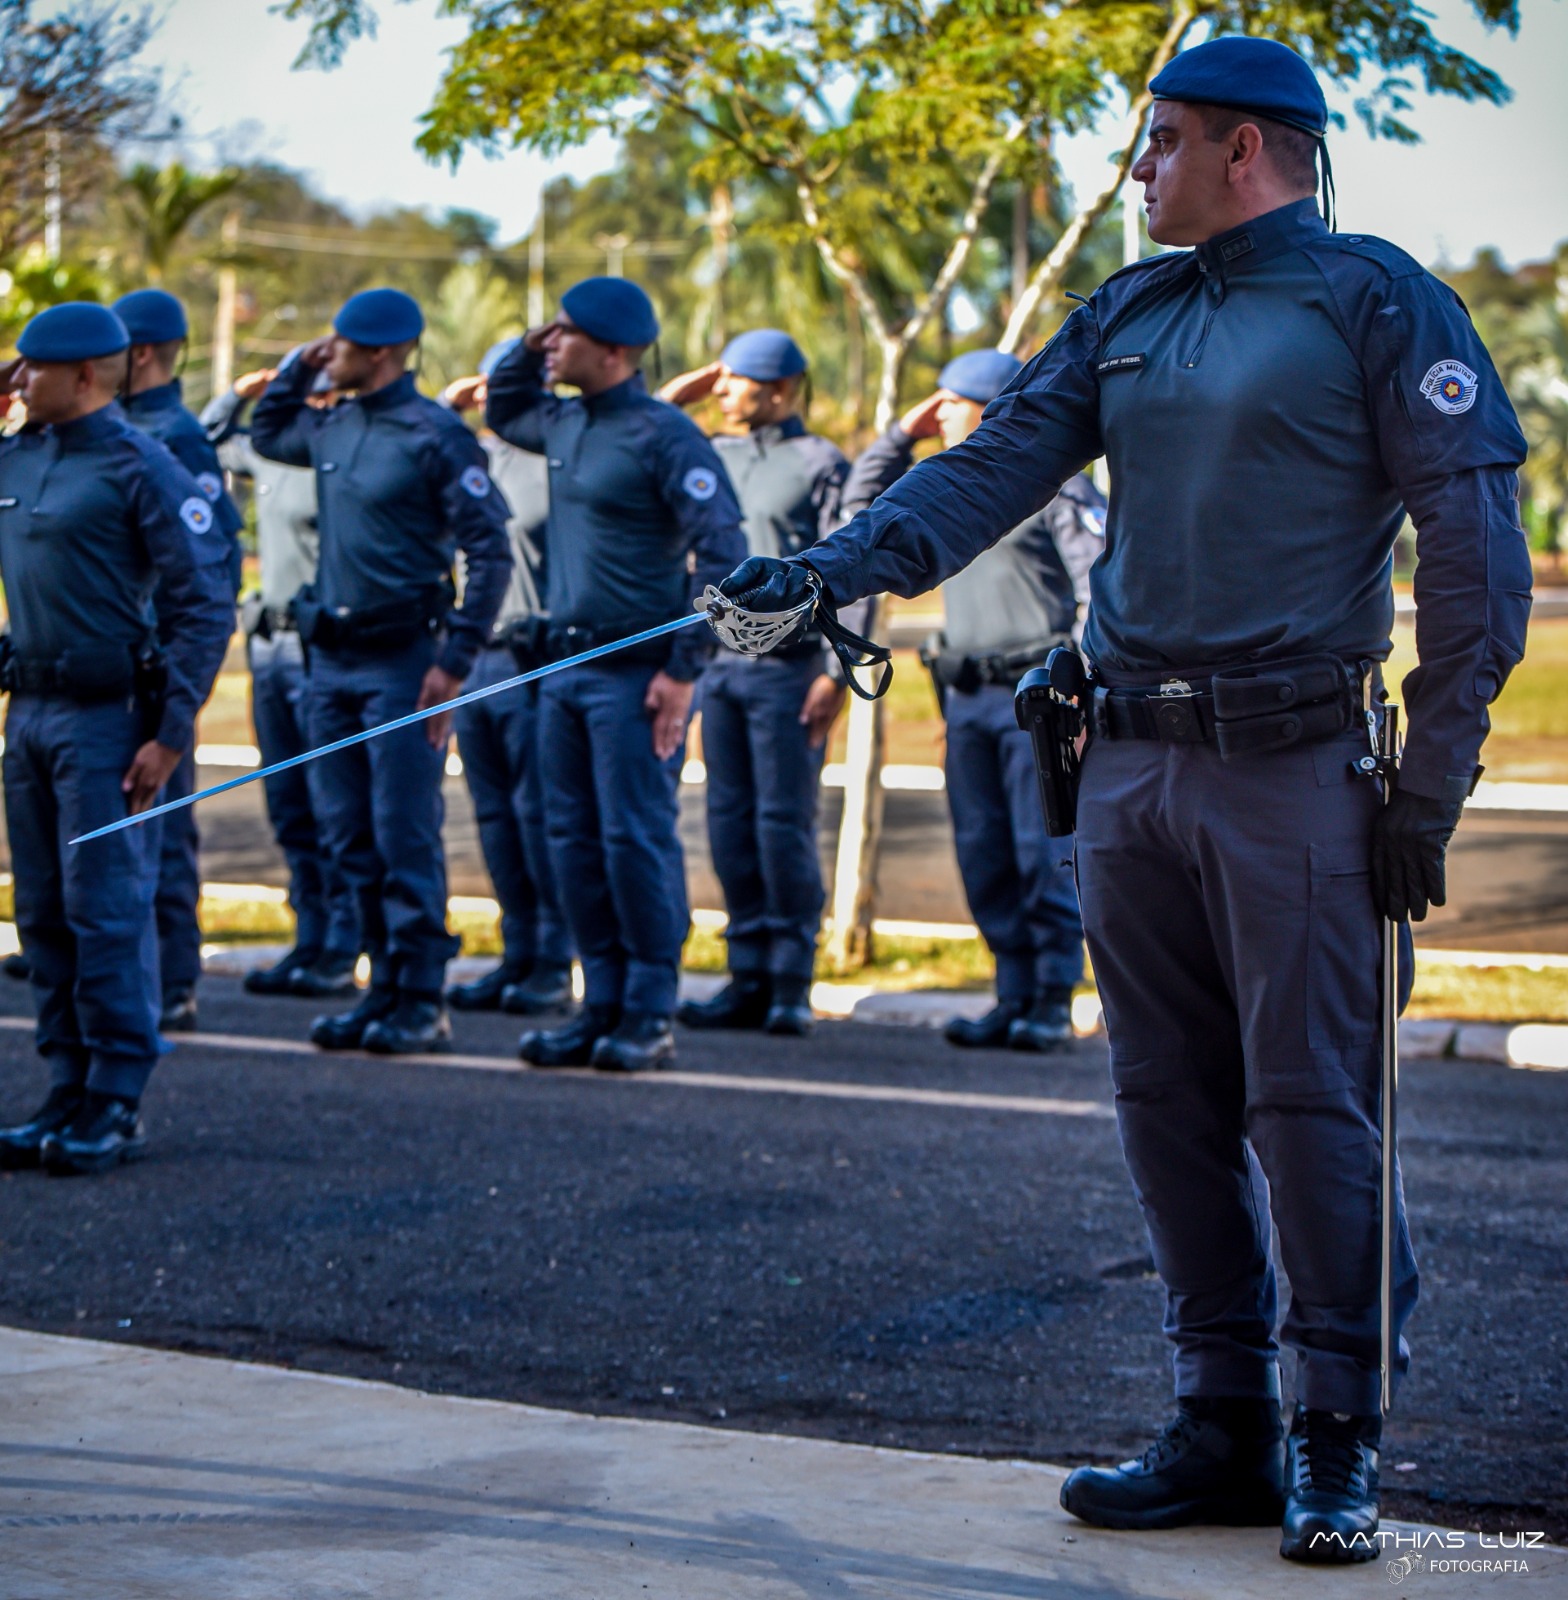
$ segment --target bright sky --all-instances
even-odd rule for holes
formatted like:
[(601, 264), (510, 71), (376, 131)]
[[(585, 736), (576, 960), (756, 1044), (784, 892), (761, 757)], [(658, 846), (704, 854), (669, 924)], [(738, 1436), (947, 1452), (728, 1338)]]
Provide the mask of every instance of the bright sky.
[[(151, 53), (168, 71), (199, 149), (261, 155), (309, 172), (323, 191), (358, 212), (386, 203), (469, 208), (497, 218), (503, 241), (519, 237), (530, 227), (542, 182), (563, 171), (579, 176), (603, 169), (614, 155), (607, 139), (555, 162), (519, 153), (494, 161), (467, 156), (456, 173), (429, 164), (412, 148), (419, 115), (429, 104), (446, 49), (462, 34), (461, 22), (436, 18), (434, 0), (382, 0), (380, 37), (351, 47), (344, 66), (331, 74), (290, 71), (304, 30), (270, 13), (271, 0), (162, 0), (163, 25)], [(1568, 235), (1568, 191), (1558, 173), (1568, 142), (1568, 0), (1522, 0), (1523, 23), (1518, 41), (1484, 31), (1461, 0), (1428, 0), (1440, 36), (1498, 70), (1516, 94), (1502, 110), (1419, 95), (1412, 117), (1425, 142), (1413, 148), (1368, 139), (1356, 123), (1331, 139), (1343, 226), (1385, 235), (1424, 261), (1466, 262), (1480, 244), (1496, 244), (1509, 261), (1540, 259)], [(1116, 131), (1108, 125), (1101, 133), (1076, 139), (1062, 152), (1067, 175), (1084, 194), (1098, 187)], [(1349, 96), (1332, 96), (1338, 108), (1348, 110)]]

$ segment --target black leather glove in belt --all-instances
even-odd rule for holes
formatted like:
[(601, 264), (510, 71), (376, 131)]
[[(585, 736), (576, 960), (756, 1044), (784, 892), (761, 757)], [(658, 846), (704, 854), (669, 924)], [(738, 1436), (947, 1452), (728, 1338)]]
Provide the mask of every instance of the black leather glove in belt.
[(1442, 906), (1446, 903), (1445, 857), (1449, 842), (1460, 818), (1463, 804), (1396, 790), (1375, 820), (1372, 839), (1371, 886), (1378, 913), (1395, 921), (1424, 921), (1429, 905)]

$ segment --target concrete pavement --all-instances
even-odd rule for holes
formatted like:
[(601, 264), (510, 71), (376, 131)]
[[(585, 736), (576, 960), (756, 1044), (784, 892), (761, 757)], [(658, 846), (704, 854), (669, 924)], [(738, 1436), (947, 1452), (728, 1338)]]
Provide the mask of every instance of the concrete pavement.
[(1483, 1536), (1389, 1527), (1386, 1557), (1352, 1571), (1306, 1571), (1280, 1562), (1271, 1530), (1192, 1530), (1152, 1535), (1108, 1534), (1073, 1523), (1055, 1504), (1063, 1472), (1051, 1466), (921, 1454), (420, 1394), (392, 1386), (0, 1329), (0, 1521), (5, 1546), (0, 1588), (11, 1600), (242, 1600), (437, 1597), (441, 1600), (644, 1596), (681, 1600), (776, 1600), (847, 1595), (964, 1600), (1258, 1597), (1269, 1593), (1323, 1598), (1387, 1592), (1397, 1556), (1420, 1556), (1411, 1586), (1456, 1595), (1568, 1592), (1568, 1550), (1513, 1547), (1483, 1547)]

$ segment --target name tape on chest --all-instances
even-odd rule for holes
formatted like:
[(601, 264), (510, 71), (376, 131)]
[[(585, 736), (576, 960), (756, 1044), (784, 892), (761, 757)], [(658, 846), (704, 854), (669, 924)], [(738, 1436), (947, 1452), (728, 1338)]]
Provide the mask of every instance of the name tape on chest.
[(19, 502), (18, 498), (14, 496), (8, 496), (4, 497), (0, 497), (0, 509), (12, 509), (18, 506)]
[(1447, 359), (1434, 364), (1427, 372), (1420, 385), (1420, 391), (1441, 412), (1447, 415), (1458, 415), (1468, 411), (1474, 404), (1478, 394), (1479, 382), (1477, 374), (1456, 359)]
[(484, 470), (476, 465), (464, 469), (459, 478), (460, 487), (475, 499), (483, 499), (488, 495), (490, 487), (490, 479)]
[(211, 472), (198, 473), (195, 481), (210, 502), (216, 502), (223, 491), (223, 484), (218, 475)]
[(204, 534), (212, 528), (214, 520), (212, 509), (207, 501), (191, 496), (183, 502), (179, 510), (179, 515), (182, 521), (191, 532), (198, 535)]
[(1099, 362), (1096, 369), (1099, 374), (1107, 374), (1140, 369), (1145, 365), (1146, 357), (1144, 353), (1131, 353), (1111, 356)]
[(716, 474), (710, 469), (702, 467), (694, 467), (687, 472), (682, 481), (682, 486), (686, 494), (693, 499), (702, 502), (712, 499), (718, 489), (718, 480)]

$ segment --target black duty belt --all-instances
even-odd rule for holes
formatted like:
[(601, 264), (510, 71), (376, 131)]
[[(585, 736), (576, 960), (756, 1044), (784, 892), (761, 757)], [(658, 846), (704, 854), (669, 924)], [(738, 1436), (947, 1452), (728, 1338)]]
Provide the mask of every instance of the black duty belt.
[(258, 605), (246, 613), (247, 631), (250, 636), (266, 641), (282, 634), (299, 632), (292, 610), (286, 606), (282, 607)]
[(135, 697), (151, 715), (154, 728), (161, 713), (167, 682), (167, 669), (161, 648), (153, 638), (136, 645), (73, 648), (54, 658), (29, 657), (16, 653), (8, 636), (0, 639), (0, 691), (13, 694), (67, 698), (86, 705)]
[(444, 582), (407, 599), (359, 609), (322, 607), (309, 586), (299, 591), (289, 609), (303, 641), (310, 646), (331, 650), (383, 653), (400, 649), (437, 632), (454, 602), (452, 585)]
[(1013, 690), (1026, 672), (1044, 665), (1052, 649), (1068, 641), (1058, 638), (1041, 645), (1007, 652), (985, 655), (962, 654), (944, 649), (922, 651), (922, 660), (940, 687), (971, 695), (984, 687), (1001, 685)]
[[(538, 647), (545, 662), (554, 662), (630, 636), (668, 619), (635, 619), (598, 626), (582, 624), (557, 623), (543, 618), (537, 634)], [(658, 638), (618, 652), (607, 664), (663, 666), (670, 656), (669, 638)]]
[(1368, 674), (1378, 672), (1375, 662), (1348, 663), (1327, 653), (1281, 661), (1187, 674), (1174, 673), (1157, 686), (1095, 686), (1091, 722), (1096, 737), (1112, 740), (1134, 739), (1187, 744), (1214, 743), (1224, 758), (1278, 750), (1329, 738), (1352, 729), (1363, 712), (1363, 686)]

